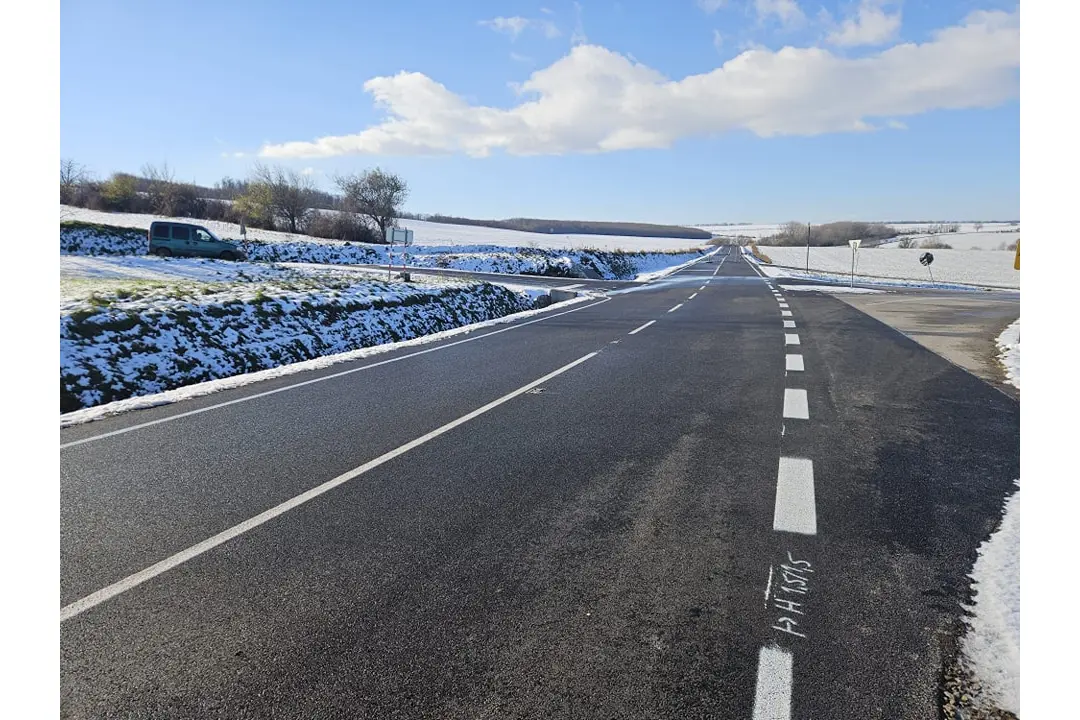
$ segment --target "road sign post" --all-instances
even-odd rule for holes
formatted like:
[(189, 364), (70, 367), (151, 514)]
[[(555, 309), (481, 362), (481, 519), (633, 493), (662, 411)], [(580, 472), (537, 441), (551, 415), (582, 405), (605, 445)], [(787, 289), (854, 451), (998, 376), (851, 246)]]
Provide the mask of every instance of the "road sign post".
[(1016, 244), (1015, 256), (1014, 263), (1014, 270), (1020, 270), (1020, 241), (1018, 237)]
[(855, 269), (856, 257), (858, 251), (861, 244), (861, 240), (850, 240), (849, 244), (852, 250), (852, 259), (850, 287), (853, 287), (853, 282)]
[(926, 266), (930, 275), (931, 282), (934, 282), (933, 278), (932, 271), (930, 267), (934, 259), (933, 253), (928, 252), (924, 252), (919, 258), (920, 263), (925, 266)]
[(385, 232), (385, 239), (390, 245), (390, 249), (388, 255), (388, 280), (391, 279), (393, 262), (392, 257), (394, 243), (397, 242), (401, 244), (403, 249), (403, 271), (407, 262), (407, 248), (413, 243), (414, 235), (413, 231), (408, 229), (396, 227), (388, 227)]
[(809, 271), (809, 257), (810, 251), (811, 229), (811, 225), (809, 222), (807, 225), (807, 242), (806, 261), (806, 265), (805, 269), (808, 274)]

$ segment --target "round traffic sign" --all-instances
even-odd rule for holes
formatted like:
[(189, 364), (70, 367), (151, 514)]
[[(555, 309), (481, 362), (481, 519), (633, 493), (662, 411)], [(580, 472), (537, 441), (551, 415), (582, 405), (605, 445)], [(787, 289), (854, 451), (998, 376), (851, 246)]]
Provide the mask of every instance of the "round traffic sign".
[(933, 262), (934, 258), (933, 254), (929, 252), (924, 252), (919, 258), (920, 263), (925, 266), (929, 266)]

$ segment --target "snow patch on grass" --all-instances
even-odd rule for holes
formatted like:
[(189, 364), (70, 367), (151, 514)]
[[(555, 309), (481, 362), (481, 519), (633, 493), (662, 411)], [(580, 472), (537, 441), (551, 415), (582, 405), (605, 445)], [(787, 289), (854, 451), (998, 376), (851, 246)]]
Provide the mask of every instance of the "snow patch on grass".
[(314, 278), (303, 280), (208, 285), (165, 285), (91, 296), (62, 303), (60, 319), (60, 345), (61, 413), (198, 383), (391, 342), (398, 342), (534, 308), (534, 299), (488, 283), (446, 282), (438, 286)]

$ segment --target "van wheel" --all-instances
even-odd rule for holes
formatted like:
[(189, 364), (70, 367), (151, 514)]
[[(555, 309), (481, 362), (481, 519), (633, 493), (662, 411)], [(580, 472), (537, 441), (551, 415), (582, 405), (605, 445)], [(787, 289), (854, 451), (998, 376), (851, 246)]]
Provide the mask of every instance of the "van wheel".
[(154, 250), (155, 254), (161, 257), (168, 257), (172, 255), (172, 253), (170, 249), (166, 247), (159, 247)]
[(220, 259), (228, 261), (232, 261), (236, 259), (236, 257), (234, 253), (230, 251), (225, 251), (220, 254)]

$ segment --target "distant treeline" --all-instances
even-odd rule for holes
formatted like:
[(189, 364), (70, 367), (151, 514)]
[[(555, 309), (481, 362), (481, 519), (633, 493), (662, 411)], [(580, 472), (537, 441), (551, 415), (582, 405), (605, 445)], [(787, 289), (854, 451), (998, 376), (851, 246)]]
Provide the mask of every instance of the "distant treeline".
[(407, 214), (407, 218), (440, 223), (494, 228), (544, 234), (562, 234), (617, 235), (641, 237), (666, 237), (703, 240), (709, 240), (713, 236), (708, 231), (680, 226), (624, 222), (588, 221), (572, 221), (526, 218), (514, 218), (503, 220), (482, 220), (435, 214)]
[[(882, 223), (872, 223), (853, 221), (842, 221), (820, 225), (811, 225), (809, 229), (809, 246), (834, 246), (845, 245), (851, 240), (862, 240), (870, 246), (898, 236), (898, 230)], [(808, 242), (807, 236), (808, 228), (806, 224), (795, 222), (789, 222), (782, 226), (779, 232), (760, 241), (762, 245), (785, 246), (806, 246)]]

